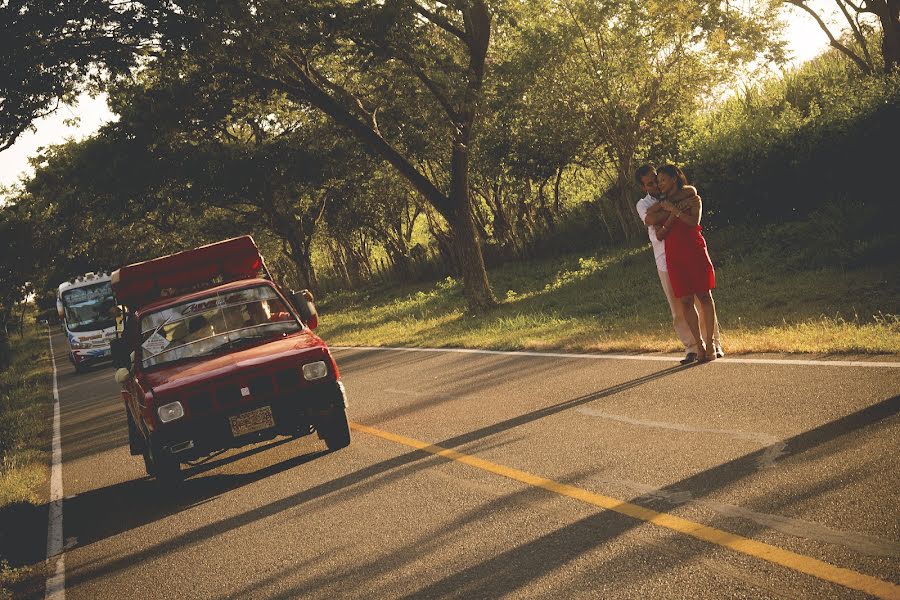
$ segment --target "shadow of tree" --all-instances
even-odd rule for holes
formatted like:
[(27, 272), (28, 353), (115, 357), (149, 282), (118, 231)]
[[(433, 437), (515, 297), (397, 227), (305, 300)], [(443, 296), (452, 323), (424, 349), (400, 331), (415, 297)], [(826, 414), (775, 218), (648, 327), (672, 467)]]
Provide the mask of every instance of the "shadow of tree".
[[(514, 592), (538, 578), (644, 523), (611, 511), (602, 511), (528, 542), (519, 545), (478, 564), (453, 572), (409, 597), (491, 597)], [(94, 534), (84, 534), (83, 543), (91, 543), (205, 502), (218, 495), (313, 460), (325, 453), (315, 451), (244, 475), (217, 474), (189, 481), (175, 497), (160, 496), (149, 479), (128, 482), (82, 494), (66, 505), (67, 517), (75, 522), (91, 520)], [(326, 496), (351, 497), (376, 485), (385, 486), (397, 477), (407, 477), (447, 460), (422, 451), (411, 451), (365, 467), (268, 504), (174, 536), (133, 553), (98, 564), (87, 564), (68, 574), (71, 585), (112, 574), (137, 562), (153, 559)], [(485, 441), (498, 434), (541, 419), (607, 397), (688, 368), (677, 366), (520, 415), (435, 443), (443, 448), (456, 448)], [(792, 457), (819, 450), (823, 445), (895, 416), (900, 410), (900, 396), (896, 396), (787, 439), (787, 454)], [(689, 489), (696, 499), (727, 487), (757, 472), (759, 459), (772, 448), (763, 448), (659, 489), (662, 493)], [(402, 547), (390, 565), (367, 565), (370, 569), (383, 571), (422, 554)], [(643, 494), (628, 501), (661, 510), (672, 506), (654, 495)], [(485, 512), (479, 508), (456, 525), (463, 528)], [(131, 518), (114, 507), (133, 503), (129, 515), (145, 513)], [(200, 466), (198, 472), (208, 471), (223, 463)], [(402, 359), (415, 363), (428, 358), (417, 356)], [(241, 460), (243, 452), (226, 460)], [(246, 451), (252, 453), (265, 450), (267, 446)], [(705, 552), (702, 544), (695, 552)], [(300, 593), (300, 588), (284, 596)], [(429, 407), (427, 401), (417, 409)], [(821, 493), (813, 488), (808, 493)]]

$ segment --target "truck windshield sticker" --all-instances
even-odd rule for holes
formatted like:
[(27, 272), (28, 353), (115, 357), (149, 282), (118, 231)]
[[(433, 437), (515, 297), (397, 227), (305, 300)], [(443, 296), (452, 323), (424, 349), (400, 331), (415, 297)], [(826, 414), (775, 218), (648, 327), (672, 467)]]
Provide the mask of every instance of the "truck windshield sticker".
[(145, 350), (152, 355), (155, 355), (160, 353), (168, 347), (170, 343), (167, 339), (157, 333), (155, 333), (147, 339), (142, 345)]
[(218, 295), (167, 308), (158, 312), (146, 315), (142, 321), (143, 334), (154, 330), (166, 321), (170, 323), (214, 310), (245, 303), (261, 300), (278, 298), (276, 292), (267, 286), (261, 286), (230, 292), (226, 295)]

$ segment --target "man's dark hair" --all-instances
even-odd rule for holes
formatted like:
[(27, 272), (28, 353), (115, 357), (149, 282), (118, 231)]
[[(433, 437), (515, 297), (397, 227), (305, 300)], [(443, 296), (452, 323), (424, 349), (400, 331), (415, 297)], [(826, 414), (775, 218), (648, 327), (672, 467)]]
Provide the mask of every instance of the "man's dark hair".
[(642, 185), (642, 178), (647, 174), (656, 172), (654, 165), (650, 164), (644, 164), (637, 169), (635, 173), (635, 180), (639, 187)]

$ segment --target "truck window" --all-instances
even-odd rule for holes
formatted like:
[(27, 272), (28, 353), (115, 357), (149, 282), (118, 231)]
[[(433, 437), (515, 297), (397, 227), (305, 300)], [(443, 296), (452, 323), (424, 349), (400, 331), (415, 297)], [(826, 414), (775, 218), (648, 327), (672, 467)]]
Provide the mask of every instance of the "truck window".
[(291, 313), (283, 300), (271, 287), (263, 285), (229, 292), (215, 294), (172, 306), (144, 315), (141, 320), (141, 350), (143, 367), (148, 368), (176, 361), (200, 357), (235, 348), (244, 345), (299, 331), (302, 327)]

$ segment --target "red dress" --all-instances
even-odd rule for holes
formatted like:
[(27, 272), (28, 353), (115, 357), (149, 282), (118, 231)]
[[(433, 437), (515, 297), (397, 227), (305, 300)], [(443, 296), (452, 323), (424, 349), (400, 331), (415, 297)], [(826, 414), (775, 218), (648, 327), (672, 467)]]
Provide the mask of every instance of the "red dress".
[(679, 298), (705, 292), (715, 288), (715, 275), (713, 266), (707, 251), (707, 247), (699, 225), (691, 226), (679, 219), (675, 219), (670, 232), (665, 239), (665, 253), (668, 272), (675, 296)]

